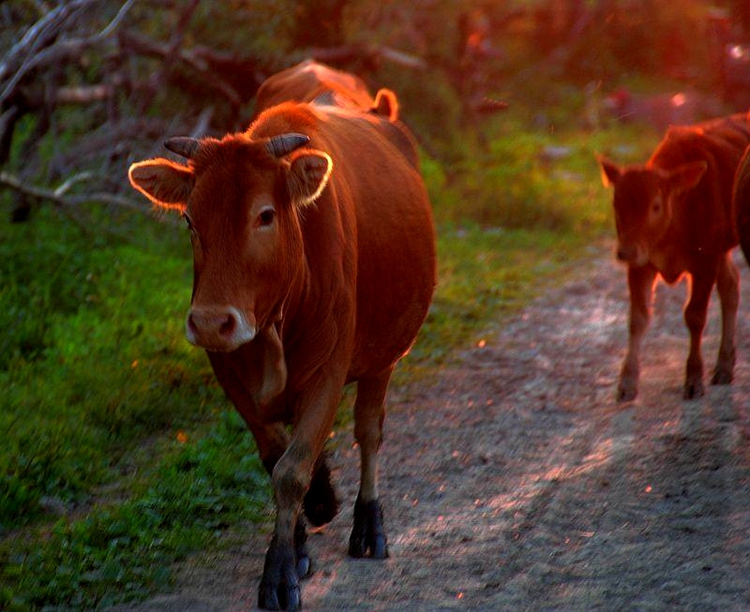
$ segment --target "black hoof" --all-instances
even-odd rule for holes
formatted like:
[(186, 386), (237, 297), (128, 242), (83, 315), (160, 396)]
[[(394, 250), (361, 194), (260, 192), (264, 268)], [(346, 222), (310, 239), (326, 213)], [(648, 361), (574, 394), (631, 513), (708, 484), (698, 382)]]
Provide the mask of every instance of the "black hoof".
[(349, 555), (356, 558), (362, 558), (368, 556), (375, 559), (383, 559), (388, 557), (387, 540), (383, 525), (383, 515), (381, 505), (377, 499), (363, 504), (358, 497), (355, 503), (353, 527), (349, 543)]
[(697, 399), (703, 396), (705, 392), (703, 384), (701, 381), (694, 382), (686, 381), (684, 386), (683, 395), (684, 399), (689, 400)]
[(616, 396), (617, 402), (626, 402), (635, 400), (638, 394), (638, 387), (637, 382), (622, 380), (618, 385)]
[(260, 584), (258, 596), (258, 607), (267, 610), (299, 610), (301, 606), (301, 594), (294, 551), (287, 546), (280, 546), (274, 537), (267, 552), (262, 580)]
[(291, 587), (283, 583), (277, 587), (265, 587), (261, 584), (258, 603), (259, 608), (265, 610), (280, 610), (295, 611), (301, 609), (301, 597), (299, 584)]
[(303, 507), (305, 515), (311, 524), (316, 527), (324, 525), (328, 523), (335, 517), (339, 510), (338, 500), (334, 489), (330, 481), (330, 471), (324, 458), (315, 470), (308, 490), (303, 501)]

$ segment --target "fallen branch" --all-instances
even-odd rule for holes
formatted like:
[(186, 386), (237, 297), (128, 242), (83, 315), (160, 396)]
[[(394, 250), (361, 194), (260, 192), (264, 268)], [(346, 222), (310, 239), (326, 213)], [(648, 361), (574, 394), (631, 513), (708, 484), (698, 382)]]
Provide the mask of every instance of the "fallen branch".
[(0, 171), (0, 184), (10, 188), (23, 195), (50, 202), (57, 207), (66, 208), (91, 202), (95, 202), (146, 212), (147, 209), (128, 198), (105, 192), (98, 192), (75, 195), (66, 195), (73, 185), (93, 178), (93, 174), (86, 172), (81, 173), (68, 179), (56, 189), (50, 189), (38, 186), (25, 184), (19, 177), (4, 171)]
[[(17, 61), (6, 61), (0, 68), (0, 78), (13, 71), (13, 76), (8, 82), (0, 95), (0, 106), (11, 96), (22, 79), (35, 69), (44, 66), (52, 65), (73, 56), (79, 55), (86, 49), (106, 41), (119, 26), (135, 0), (127, 0), (115, 17), (101, 32), (86, 38), (71, 39), (54, 43), (29, 57), (16, 69)], [(41, 44), (48, 44), (51, 38), (56, 37), (67, 21), (76, 12), (86, 8), (94, 2), (72, 2), (67, 6), (69, 12), (62, 10), (67, 5), (62, 5), (59, 11), (53, 11), (56, 15), (58, 20), (50, 25), (56, 26), (54, 35), (45, 37)], [(21, 45), (20, 49), (14, 49), (13, 55), (23, 54), (27, 46), (36, 47), (33, 35), (26, 45)]]

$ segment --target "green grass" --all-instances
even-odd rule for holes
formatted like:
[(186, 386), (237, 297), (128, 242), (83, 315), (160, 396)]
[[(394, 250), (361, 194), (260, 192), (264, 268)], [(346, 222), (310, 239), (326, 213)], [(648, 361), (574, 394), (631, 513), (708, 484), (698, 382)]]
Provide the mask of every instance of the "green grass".
[(2, 548), (5, 563), (2, 577), (4, 585), (0, 601), (10, 609), (36, 609), (51, 605), (78, 608), (104, 607), (119, 601), (142, 597), (150, 591), (168, 586), (172, 577), (170, 565), (193, 551), (206, 546), (233, 523), (244, 520), (257, 521), (269, 502), (269, 491), (260, 463), (243, 423), (234, 412), (223, 411), (205, 436), (195, 442), (179, 440), (161, 440), (158, 464), (146, 467), (147, 475), (131, 488), (130, 496), (119, 503), (101, 504), (80, 517), (60, 519), (49, 528), (39, 529), (29, 538), (7, 541)]
[[(45, 206), (27, 224), (9, 225), (6, 206), (0, 210), (0, 412), (0, 609), (90, 609), (141, 597), (170, 585), (173, 563), (196, 551), (221, 546), (228, 527), (240, 521), (264, 520), (270, 503), (268, 484), (244, 425), (225, 400), (204, 355), (184, 341), (183, 322), (192, 282), (189, 242), (182, 229), (151, 219), (96, 209), (75, 211), (76, 223)], [(630, 148), (614, 152), (620, 161), (645, 158), (654, 138), (619, 130), (583, 135), (575, 130), (558, 135), (525, 130), (509, 115), (495, 124), (496, 135), (485, 144), (471, 143), (451, 162), (424, 159), (424, 172), (434, 206), (438, 230), (439, 282), (431, 311), (414, 350), (398, 369), (395, 384), (437, 376), (459, 349), (470, 346), (565, 273), (587, 245), (610, 232), (609, 194), (601, 187), (593, 151), (610, 152), (616, 142), (633, 142)]]
[(112, 595), (127, 598), (163, 584), (172, 560), (206, 542), (213, 525), (229, 524), (237, 517), (255, 517), (268, 501), (267, 485), (244, 425), (226, 405), (204, 357), (183, 339), (182, 318), (190, 294), (191, 268), (184, 235), (152, 220), (129, 220), (133, 241), (112, 240), (109, 236), (96, 237), (45, 208), (29, 224), (9, 225), (5, 214), (0, 229), (0, 304), (2, 337), (0, 432), (4, 441), (0, 454), (0, 601), (0, 607), (41, 608), (48, 604), (87, 608)]

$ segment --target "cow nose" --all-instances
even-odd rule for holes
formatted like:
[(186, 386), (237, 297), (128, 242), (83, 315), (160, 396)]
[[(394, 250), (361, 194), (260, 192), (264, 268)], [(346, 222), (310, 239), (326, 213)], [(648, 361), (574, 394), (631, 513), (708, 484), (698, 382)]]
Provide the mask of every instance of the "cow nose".
[(252, 340), (255, 335), (255, 330), (239, 310), (231, 306), (194, 307), (188, 313), (186, 324), (186, 334), (188, 341), (207, 350), (224, 351), (234, 350), (244, 343)]

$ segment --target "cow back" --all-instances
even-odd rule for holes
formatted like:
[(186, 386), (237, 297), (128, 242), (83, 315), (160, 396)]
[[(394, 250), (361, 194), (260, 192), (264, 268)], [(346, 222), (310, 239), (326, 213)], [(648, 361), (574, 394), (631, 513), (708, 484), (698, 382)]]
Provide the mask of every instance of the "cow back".
[(287, 101), (308, 102), (318, 99), (326, 103), (347, 108), (357, 108), (361, 110), (369, 110), (374, 105), (374, 100), (363, 80), (354, 75), (337, 70), (313, 60), (305, 60), (299, 64), (271, 76), (262, 83), (256, 95), (256, 116), (265, 110)]

